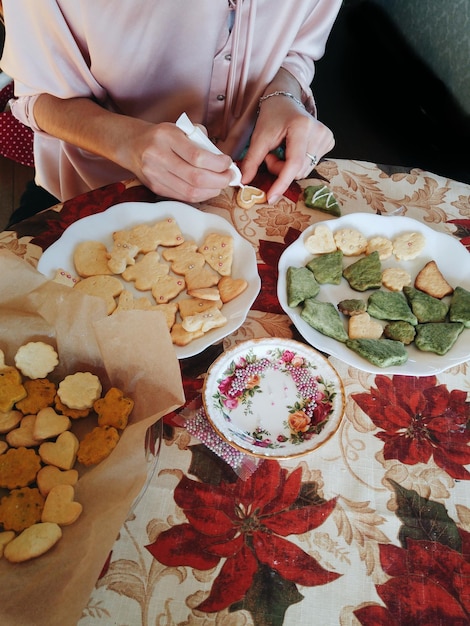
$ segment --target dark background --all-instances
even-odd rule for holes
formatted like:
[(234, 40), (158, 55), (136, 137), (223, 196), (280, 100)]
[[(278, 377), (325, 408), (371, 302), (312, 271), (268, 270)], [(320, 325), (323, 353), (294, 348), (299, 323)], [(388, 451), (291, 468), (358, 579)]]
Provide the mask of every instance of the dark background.
[(325, 55), (316, 65), (316, 75), (312, 86), (318, 108), (318, 117), (335, 133), (336, 145), (330, 155), (335, 157), (365, 160), (389, 165), (417, 167), (470, 184), (470, 119), (461, 109), (446, 87), (416, 55), (381, 8), (371, 1), (345, 1), (329, 38)]

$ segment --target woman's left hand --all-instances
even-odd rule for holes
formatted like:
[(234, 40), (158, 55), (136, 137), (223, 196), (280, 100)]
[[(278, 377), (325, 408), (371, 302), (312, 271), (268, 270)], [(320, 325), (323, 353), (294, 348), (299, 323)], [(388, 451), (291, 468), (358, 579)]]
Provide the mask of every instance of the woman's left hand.
[[(243, 175), (242, 182), (248, 184), (255, 176), (263, 160), (269, 171), (278, 177), (268, 192), (268, 202), (273, 204), (281, 197), (293, 180), (306, 177), (322, 157), (334, 147), (334, 136), (330, 129), (311, 115), (298, 103), (288, 96), (278, 95), (265, 100), (261, 105), (258, 119), (253, 132), (249, 148), (241, 166)], [(283, 144), (286, 159), (284, 161), (271, 152)]]

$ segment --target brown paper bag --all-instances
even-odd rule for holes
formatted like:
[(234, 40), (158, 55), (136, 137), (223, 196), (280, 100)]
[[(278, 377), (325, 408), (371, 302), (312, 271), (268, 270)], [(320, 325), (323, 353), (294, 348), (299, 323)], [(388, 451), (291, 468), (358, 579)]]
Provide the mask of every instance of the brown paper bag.
[(118, 386), (134, 399), (135, 405), (130, 421), (113, 453), (99, 465), (82, 471), (76, 489), (76, 500), (83, 504), (83, 513), (75, 523), (63, 528), (63, 537), (48, 554), (21, 564), (11, 564), (0, 558), (0, 623), (12, 626), (73, 626), (78, 621), (121, 527), (135, 499), (145, 483), (148, 467), (144, 442), (147, 431), (159, 418), (183, 404), (184, 397), (179, 366), (163, 315), (155, 311), (127, 311), (108, 317), (101, 299), (81, 294), (68, 287), (47, 280), (31, 266), (6, 250), (0, 250), (0, 349), (4, 352), (6, 364), (12, 364), (17, 348), (27, 341), (43, 340), (56, 346), (59, 353), (60, 363), (51, 376), (58, 380), (75, 371), (91, 371), (100, 376), (104, 389), (111, 385)]

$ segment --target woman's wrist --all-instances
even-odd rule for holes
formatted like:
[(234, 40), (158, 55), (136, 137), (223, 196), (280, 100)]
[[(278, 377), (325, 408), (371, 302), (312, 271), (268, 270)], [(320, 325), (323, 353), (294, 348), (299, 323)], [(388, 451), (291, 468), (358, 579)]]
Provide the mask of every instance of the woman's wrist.
[(287, 97), (291, 99), (298, 105), (305, 110), (305, 106), (302, 101), (298, 98), (292, 93), (288, 91), (284, 90), (276, 90), (268, 93), (259, 98), (258, 105), (258, 112), (263, 102), (273, 97)]

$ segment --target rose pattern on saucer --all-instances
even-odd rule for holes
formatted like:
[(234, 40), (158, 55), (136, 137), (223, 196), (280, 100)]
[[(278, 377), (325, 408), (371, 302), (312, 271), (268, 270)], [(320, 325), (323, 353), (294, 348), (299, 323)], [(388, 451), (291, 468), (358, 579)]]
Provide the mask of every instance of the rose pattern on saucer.
[[(273, 348), (260, 357), (252, 348), (243, 356), (231, 361), (229, 365), (217, 380), (217, 392), (213, 394), (214, 408), (221, 412), (225, 421), (230, 423), (229, 430), (234, 438), (257, 447), (275, 449), (283, 448), (287, 445), (298, 445), (318, 435), (324, 427), (332, 410), (332, 402), (336, 393), (334, 384), (327, 381), (316, 373), (317, 367), (305, 357), (290, 349)], [(285, 410), (285, 416), (282, 420), (281, 429), (275, 432), (266, 427), (266, 415), (258, 416), (254, 407), (254, 402), (259, 394), (267, 394), (267, 398), (262, 400), (267, 413), (270, 405), (278, 411)], [(256, 421), (251, 429), (238, 428), (233, 422), (233, 415), (238, 411), (237, 415), (250, 416)], [(275, 381), (271, 386), (268, 381), (274, 373), (278, 373)], [(296, 394), (293, 398), (292, 388)]]

